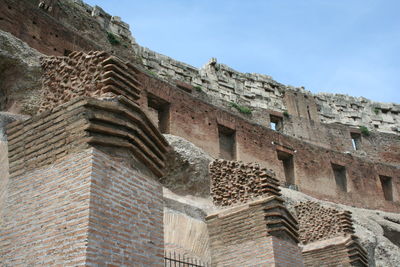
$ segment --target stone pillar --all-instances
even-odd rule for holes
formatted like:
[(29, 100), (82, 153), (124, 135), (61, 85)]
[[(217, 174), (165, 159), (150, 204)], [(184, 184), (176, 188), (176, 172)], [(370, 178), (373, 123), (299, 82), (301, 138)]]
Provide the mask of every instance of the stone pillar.
[(246, 266), (304, 266), (301, 251), (298, 245), (298, 222), (284, 206), (284, 201), (280, 196), (280, 189), (272, 171), (262, 168), (256, 164), (245, 164), (240, 162), (217, 160), (210, 164), (211, 182), (211, 193), (215, 204), (224, 207), (219, 211), (206, 217), (210, 238), (210, 247), (212, 262), (212, 266), (228, 266), (233, 267)]
[(83, 97), (79, 97), (30, 119), (11, 123), (7, 131), (8, 135), (10, 174), (7, 190), (7, 198), (0, 227), (0, 262), (6, 266), (80, 266), (84, 265), (93, 266), (103, 265), (112, 266), (163, 266), (163, 218), (162, 187), (157, 180), (163, 173), (165, 154), (168, 148), (168, 143), (135, 103), (124, 97), (117, 97), (103, 101)]

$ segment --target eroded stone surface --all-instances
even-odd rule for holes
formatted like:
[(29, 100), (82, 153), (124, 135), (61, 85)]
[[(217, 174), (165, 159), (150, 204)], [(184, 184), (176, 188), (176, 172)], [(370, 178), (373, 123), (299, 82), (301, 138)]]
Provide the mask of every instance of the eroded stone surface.
[(176, 136), (165, 134), (164, 136), (173, 148), (173, 150), (167, 155), (166, 168), (166, 174), (161, 181), (166, 187), (173, 191), (182, 195), (190, 194), (190, 195), (207, 197), (210, 193), (210, 189), (208, 165), (213, 159), (210, 155), (183, 138)]
[(40, 93), (39, 92), (41, 87), (40, 83), (40, 79), (42, 72), (40, 65), (40, 60), (41, 54), (20, 40), (9, 33), (0, 31), (0, 111), (8, 111), (18, 113), (32, 114), (37, 111)]

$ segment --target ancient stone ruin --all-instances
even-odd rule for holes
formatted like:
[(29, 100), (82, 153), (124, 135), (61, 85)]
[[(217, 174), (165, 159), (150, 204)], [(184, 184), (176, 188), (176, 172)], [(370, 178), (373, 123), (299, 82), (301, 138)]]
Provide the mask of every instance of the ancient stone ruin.
[(178, 263), (191, 266), (400, 266), (400, 105), (341, 95), (312, 94), (304, 89), (284, 85), (265, 75), (240, 73), (214, 59), (199, 69), (137, 45), (126, 23), (102, 10), (79, 1), (1, 0), (0, 24), (0, 261), (2, 266), (173, 266)]
[(323, 207), (317, 203), (309, 202), (300, 202), (296, 207), (296, 213), (299, 220), (300, 236), (301, 243), (304, 245), (302, 250), (305, 266), (320, 266), (322, 260), (326, 265), (339, 266), (368, 266), (367, 252), (362, 247), (359, 242), (358, 237), (354, 235), (355, 233), (351, 216), (351, 212), (347, 211), (339, 211), (332, 208), (327, 208)]

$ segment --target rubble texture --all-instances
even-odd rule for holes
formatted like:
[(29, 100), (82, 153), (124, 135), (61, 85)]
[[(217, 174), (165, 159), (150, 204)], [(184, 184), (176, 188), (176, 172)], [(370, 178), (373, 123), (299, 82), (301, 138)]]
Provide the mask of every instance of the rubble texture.
[(219, 160), (215, 160), (210, 164), (211, 186), (211, 195), (215, 204), (219, 206), (227, 206), (238, 203), (244, 203), (254, 198), (267, 195), (280, 196), (278, 180), (274, 178), (275, 174), (271, 171), (261, 167), (257, 164), (253, 163), (245, 163), (233, 161)]
[(34, 49), (29, 46), (9, 33), (0, 31), (0, 111), (8, 111), (17, 113), (32, 114), (36, 112), (40, 94), (39, 92), (41, 87), (40, 80), (42, 73), (40, 65), (40, 58), (42, 55)]
[(84, 96), (98, 98), (105, 98), (117, 95), (122, 95), (135, 102), (140, 96), (140, 84), (135, 77), (135, 71), (132, 65), (123, 63), (121, 60), (104, 52), (91, 52), (87, 53), (79, 52), (73, 52), (67, 57), (47, 57), (43, 58), (41, 63), (44, 71), (43, 80), (42, 101), (40, 107), (39, 112), (53, 108), (72, 99), (80, 96)]
[(354, 233), (354, 229), (352, 225), (351, 213), (347, 211), (341, 211), (331, 208), (326, 208), (314, 202), (301, 202), (295, 206), (297, 216), (300, 226), (300, 239), (303, 244), (306, 244), (320, 240), (329, 239), (335, 237)]

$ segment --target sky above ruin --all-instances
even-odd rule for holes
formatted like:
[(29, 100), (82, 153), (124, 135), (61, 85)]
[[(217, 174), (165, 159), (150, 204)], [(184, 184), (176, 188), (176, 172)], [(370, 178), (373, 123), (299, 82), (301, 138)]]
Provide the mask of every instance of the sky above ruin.
[(166, 1), (156, 0), (137, 1), (127, 0), (85, 0), (88, 4), (100, 6), (107, 12), (130, 24), (132, 33), (138, 43), (157, 52), (197, 67), (206, 64), (211, 57), (216, 57), (219, 63), (225, 64), (241, 72), (261, 73), (272, 76), (276, 81), (293, 86), (303, 86), (314, 93), (322, 92), (341, 93), (356, 96), (362, 96), (377, 101), (400, 103), (400, 17), (398, 13), (400, 9), (400, 0), (309, 0), (305, 1), (291, 0), (254, 0), (250, 1), (236, 0), (170, 0)]

